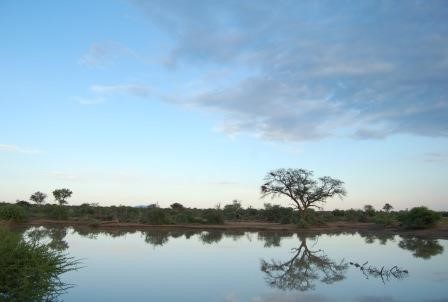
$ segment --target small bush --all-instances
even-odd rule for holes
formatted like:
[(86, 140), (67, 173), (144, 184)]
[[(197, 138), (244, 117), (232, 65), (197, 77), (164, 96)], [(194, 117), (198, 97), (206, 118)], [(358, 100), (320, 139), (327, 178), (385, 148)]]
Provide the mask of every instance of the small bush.
[(333, 216), (338, 217), (343, 217), (345, 213), (344, 212), (343, 210), (336, 209), (332, 211)]
[(88, 222), (88, 226), (91, 227), (96, 228), (100, 226), (101, 223), (102, 222), (96, 219), (89, 219)]
[(158, 225), (171, 224), (171, 222), (168, 215), (167, 215), (163, 209), (159, 208), (148, 208), (143, 215), (141, 222), (149, 224)]
[(289, 216), (285, 216), (281, 217), (279, 223), (282, 224), (289, 224), (293, 222), (293, 219), (291, 215), (287, 215)]
[(222, 211), (215, 209), (209, 209), (204, 212), (203, 217), (206, 221), (206, 223), (211, 224), (224, 224), (224, 216), (222, 212)]
[(179, 224), (196, 223), (203, 223), (204, 221), (202, 218), (194, 216), (193, 215), (192, 213), (186, 211), (176, 215), (174, 218), (175, 222)]
[(312, 226), (315, 226), (325, 224), (325, 222), (324, 217), (317, 212), (313, 209), (308, 209), (300, 215), (299, 214), (299, 218), (297, 224), (299, 228), (308, 228)]
[(402, 226), (408, 229), (423, 229), (433, 227), (441, 219), (441, 215), (427, 208), (422, 206), (423, 207), (416, 207), (407, 212), (402, 213), (399, 217), (399, 221), (401, 222)]
[(174, 210), (183, 210), (184, 208), (185, 207), (181, 204), (177, 202), (174, 203), (169, 206)]
[(52, 207), (49, 214), (50, 218), (58, 220), (67, 220), (69, 216), (68, 210), (63, 206), (52, 205)]
[(6, 205), (4, 205), (0, 207), (0, 219), (3, 220), (10, 220), (16, 222), (23, 222), (27, 220), (27, 215), (25, 210), (22, 206), (10, 204)]
[(282, 206), (276, 205), (272, 205), (269, 203), (265, 203), (264, 206), (263, 215), (265, 220), (269, 222), (273, 222), (285, 224), (291, 223), (293, 219), (294, 212), (292, 208), (280, 207)]
[(395, 224), (395, 220), (392, 214), (385, 212), (381, 212), (374, 216), (373, 221), (376, 225), (377, 224), (385, 226), (391, 226)]

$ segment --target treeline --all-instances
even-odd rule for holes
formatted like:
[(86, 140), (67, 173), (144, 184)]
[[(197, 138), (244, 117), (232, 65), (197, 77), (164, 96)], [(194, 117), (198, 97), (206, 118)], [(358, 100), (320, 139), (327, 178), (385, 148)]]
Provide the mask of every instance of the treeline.
[(0, 219), (21, 222), (38, 219), (67, 220), (83, 221), (92, 226), (97, 226), (104, 222), (133, 223), (139, 223), (156, 225), (177, 224), (222, 224), (226, 221), (233, 222), (245, 221), (256, 222), (268, 222), (285, 224), (310, 225), (321, 225), (331, 222), (343, 221), (350, 222), (370, 222), (389, 227), (403, 227), (413, 229), (425, 228), (433, 226), (440, 220), (442, 216), (448, 217), (448, 212), (435, 212), (423, 207), (419, 207), (404, 211), (394, 211), (391, 205), (387, 204), (380, 210), (376, 210), (373, 206), (367, 205), (362, 209), (337, 210), (329, 211), (316, 211), (309, 209), (305, 217), (299, 215), (298, 211), (292, 208), (266, 203), (262, 209), (258, 209), (251, 207), (244, 207), (236, 200), (229, 204), (206, 209), (188, 208), (179, 203), (174, 203), (168, 208), (161, 208), (156, 203), (145, 207), (115, 206), (100, 206), (96, 204), (68, 205), (64, 203), (54, 204), (32, 204), (26, 201), (18, 201), (14, 204), (0, 203)]

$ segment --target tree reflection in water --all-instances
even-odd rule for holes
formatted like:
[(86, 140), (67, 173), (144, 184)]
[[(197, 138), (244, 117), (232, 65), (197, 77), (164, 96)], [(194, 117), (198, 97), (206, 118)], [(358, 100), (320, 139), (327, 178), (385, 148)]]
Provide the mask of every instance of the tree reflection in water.
[(154, 247), (158, 246), (162, 246), (168, 242), (169, 241), (170, 233), (167, 231), (149, 231), (145, 233), (145, 242), (153, 246)]
[(35, 242), (41, 242), (45, 240), (49, 240), (47, 246), (55, 250), (59, 251), (63, 251), (68, 249), (68, 243), (64, 240), (67, 234), (67, 228), (63, 227), (44, 228), (36, 228), (32, 229), (26, 234), (29, 239)]
[(281, 240), (285, 237), (292, 237), (294, 233), (289, 233), (285, 232), (281, 233), (277, 232), (258, 232), (258, 239), (264, 241), (264, 247), (279, 247), (281, 243)]
[(442, 254), (444, 250), (443, 246), (439, 244), (438, 240), (434, 239), (425, 239), (413, 237), (411, 238), (404, 238), (399, 242), (398, 246), (403, 249), (408, 250), (413, 252), (413, 256), (418, 258), (429, 259), (433, 256), (440, 254)]
[(219, 231), (209, 231), (205, 232), (202, 232), (200, 235), (200, 240), (203, 242), (201, 243), (208, 244), (217, 243), (223, 239), (224, 233), (225, 232)]
[(379, 233), (375, 234), (371, 233), (367, 233), (359, 232), (359, 235), (364, 238), (364, 239), (367, 244), (371, 244), (378, 240), (378, 241), (381, 245), (385, 245), (388, 241), (394, 241), (395, 237), (395, 235), (390, 233)]
[(370, 277), (377, 278), (381, 278), (383, 283), (392, 279), (402, 279), (408, 276), (408, 271), (397, 266), (393, 266), (392, 268), (381, 267), (381, 268), (373, 266), (368, 266), (368, 261), (361, 265), (357, 263), (350, 262), (350, 266), (351, 265), (359, 269), (368, 280)]
[[(317, 281), (329, 284), (343, 280), (349, 264), (360, 271), (365, 278), (379, 278), (384, 282), (396, 279), (401, 279), (408, 276), (408, 271), (397, 266), (391, 268), (370, 266), (367, 262), (363, 264), (342, 261), (338, 262), (331, 259), (321, 250), (314, 250), (307, 247), (306, 237), (302, 236), (298, 238), (301, 242), (299, 247), (293, 249), (294, 255), (289, 261), (283, 262), (273, 260), (269, 262), (262, 260), (261, 269), (265, 274), (265, 279), (271, 286), (286, 290), (294, 289), (304, 291), (315, 288)], [(152, 230), (142, 232), (145, 242), (155, 247), (160, 247), (166, 244), (170, 238), (179, 238), (183, 236), (188, 239), (194, 236), (204, 244), (213, 244), (218, 243), (225, 238), (230, 238), (236, 241), (246, 235), (249, 241), (251, 237), (248, 233), (240, 231), (229, 231), (211, 230), (207, 231), (197, 230)], [(377, 242), (382, 245), (399, 240), (398, 245), (401, 249), (412, 251), (414, 256), (419, 258), (428, 259), (436, 255), (443, 253), (444, 249), (436, 239), (427, 239), (412, 237), (401, 237), (389, 233), (385, 234), (357, 232), (364, 238), (366, 243), (371, 244)], [(68, 243), (64, 240), (67, 234), (67, 228), (33, 228), (27, 232), (27, 236), (33, 241), (47, 240), (47, 246), (56, 251), (62, 251), (68, 248)], [(120, 229), (108, 230), (75, 227), (73, 231), (80, 235), (94, 240), (100, 234), (117, 237), (136, 232), (136, 230), (124, 230)], [(257, 239), (264, 241), (264, 247), (280, 247), (282, 238), (292, 237), (294, 233), (280, 232), (266, 232), (257, 232)], [(332, 235), (339, 236), (340, 232)]]
[(332, 260), (321, 250), (312, 251), (308, 248), (305, 237), (300, 237), (301, 243), (299, 247), (292, 250), (296, 253), (289, 261), (283, 262), (272, 260), (269, 262), (262, 260), (261, 265), (261, 270), (266, 274), (265, 278), (269, 285), (283, 290), (297, 290), (304, 291), (315, 288), (315, 282), (318, 281), (328, 284), (343, 280), (349, 265), (342, 260), (339, 263)]
[(433, 256), (438, 255), (443, 253), (444, 249), (437, 239), (414, 237), (409, 237), (397, 236), (393, 234), (389, 233), (383, 234), (381, 233), (377, 234), (358, 232), (364, 238), (366, 243), (371, 244), (378, 240), (380, 244), (385, 245), (388, 241), (395, 242), (395, 237), (401, 238), (397, 245), (401, 248), (405, 250), (412, 251), (414, 257), (419, 258), (425, 259), (429, 259)]

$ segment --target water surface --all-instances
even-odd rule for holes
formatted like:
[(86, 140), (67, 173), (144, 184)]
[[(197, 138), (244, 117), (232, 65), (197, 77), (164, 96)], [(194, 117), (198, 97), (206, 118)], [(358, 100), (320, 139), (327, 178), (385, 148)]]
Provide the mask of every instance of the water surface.
[(448, 241), (392, 235), (344, 234), (327, 234), (319, 235), (266, 232), (178, 231), (122, 231), (116, 230), (108, 232), (82, 228), (41, 228), (29, 228), (23, 235), (48, 243), (52, 248), (61, 250), (82, 261), (83, 268), (63, 275), (61, 280), (76, 285), (59, 298), (64, 301), (241, 301), (364, 301), (448, 301), (448, 257), (446, 253)]

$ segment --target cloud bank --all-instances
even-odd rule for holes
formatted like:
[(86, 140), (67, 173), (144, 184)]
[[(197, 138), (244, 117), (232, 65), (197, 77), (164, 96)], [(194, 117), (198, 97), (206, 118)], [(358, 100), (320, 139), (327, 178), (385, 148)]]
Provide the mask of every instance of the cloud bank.
[(228, 134), (250, 133), (269, 140), (304, 141), (339, 135), (360, 139), (380, 139), (396, 134), (407, 134), (436, 137), (448, 137), (448, 21), (448, 7), (445, 1), (358, 1), (286, 1), (266, 1), (247, 2), (235, 1), (197, 1), (193, 3), (182, 1), (131, 1), (147, 16), (148, 20), (176, 41), (166, 58), (171, 66), (193, 66), (207, 72), (214, 66), (250, 71), (244, 76), (228, 83), (209, 83), (207, 89), (188, 93), (183, 102), (203, 109), (221, 112), (225, 119), (220, 129)]

